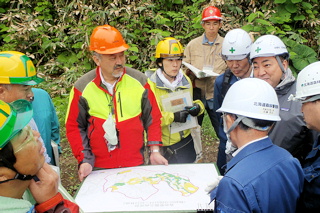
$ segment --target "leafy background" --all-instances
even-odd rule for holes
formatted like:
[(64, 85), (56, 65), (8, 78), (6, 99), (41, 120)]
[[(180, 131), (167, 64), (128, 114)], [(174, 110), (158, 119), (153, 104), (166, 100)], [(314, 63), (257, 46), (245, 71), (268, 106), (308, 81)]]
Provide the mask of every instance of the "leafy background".
[[(320, 8), (318, 0), (276, 0), (272, 1), (254, 0), (215, 0), (211, 1), (199, 0), (159, 0), (155, 1), (147, 0), (59, 0), (0, 0), (0, 51), (9, 50), (16, 50), (26, 53), (33, 61), (37, 68), (39, 74), (47, 81), (39, 85), (51, 94), (57, 110), (61, 126), (62, 145), (68, 146), (65, 137), (64, 118), (66, 111), (69, 92), (74, 82), (85, 73), (94, 68), (94, 66), (88, 46), (92, 30), (98, 25), (109, 24), (119, 29), (130, 46), (127, 56), (127, 64), (143, 72), (155, 66), (154, 50), (156, 45), (163, 37), (172, 36), (178, 38), (184, 46), (192, 39), (203, 33), (200, 23), (203, 8), (212, 5), (220, 8), (224, 17), (223, 26), (219, 33), (223, 36), (231, 29), (240, 27), (251, 33), (254, 38), (264, 34), (274, 34), (280, 37), (288, 47), (291, 57), (291, 67), (295, 75), (308, 64), (319, 60), (320, 28), (319, 12)], [(62, 178), (72, 182), (67, 184), (67, 188), (72, 194), (76, 189), (76, 172), (71, 176), (69, 171), (62, 173)], [(215, 138), (215, 134), (207, 121), (203, 128), (203, 133), (205, 137)], [(73, 158), (69, 148), (62, 154), (65, 161)], [(76, 162), (70, 162), (70, 170), (76, 171)]]

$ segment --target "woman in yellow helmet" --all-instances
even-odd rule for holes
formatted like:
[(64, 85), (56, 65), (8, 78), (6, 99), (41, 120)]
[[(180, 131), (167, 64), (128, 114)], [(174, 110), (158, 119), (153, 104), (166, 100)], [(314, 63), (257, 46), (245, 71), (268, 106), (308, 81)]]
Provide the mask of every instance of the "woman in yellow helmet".
[(171, 111), (165, 111), (163, 104), (163, 97), (170, 93), (185, 92), (190, 95), (190, 100), (192, 100), (192, 87), (190, 79), (188, 78), (180, 68), (182, 63), (183, 56), (183, 48), (180, 42), (174, 38), (168, 37), (159, 42), (156, 48), (156, 63), (158, 68), (153, 75), (149, 78), (151, 88), (156, 96), (157, 102), (162, 113), (162, 118), (161, 122), (162, 130), (163, 153), (165, 158), (167, 159), (169, 163), (191, 163), (195, 161), (196, 157), (196, 153), (194, 147), (194, 143), (192, 138), (190, 129), (186, 129), (173, 133), (172, 124), (178, 122), (180, 126), (184, 126), (189, 116), (198, 116), (204, 112), (204, 106), (200, 100), (193, 101), (193, 106), (187, 106), (183, 109), (178, 111), (173, 110)]

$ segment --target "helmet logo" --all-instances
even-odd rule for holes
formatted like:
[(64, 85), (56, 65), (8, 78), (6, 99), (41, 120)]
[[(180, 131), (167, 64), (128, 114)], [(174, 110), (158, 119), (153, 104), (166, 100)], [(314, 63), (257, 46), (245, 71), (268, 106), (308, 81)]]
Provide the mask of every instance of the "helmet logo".
[(179, 49), (175, 46), (173, 49), (174, 52), (178, 51)]
[(260, 47), (256, 47), (258, 48), (254, 51), (258, 53), (260, 53), (258, 52), (262, 49)]
[(235, 50), (232, 46), (231, 49), (229, 51), (232, 53), (234, 53)]
[(213, 10), (209, 10), (209, 13), (212, 14), (213, 14), (214, 11)]
[(316, 80), (312, 81), (304, 83), (301, 84), (301, 87), (311, 86), (317, 84), (319, 84), (320, 82), (320, 80)]

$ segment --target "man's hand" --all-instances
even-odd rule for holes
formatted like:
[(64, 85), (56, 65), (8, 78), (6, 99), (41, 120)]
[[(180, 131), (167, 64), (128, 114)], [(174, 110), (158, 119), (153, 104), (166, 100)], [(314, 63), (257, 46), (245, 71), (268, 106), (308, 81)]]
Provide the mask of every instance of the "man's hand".
[(79, 180), (82, 182), (84, 178), (88, 176), (92, 171), (93, 168), (92, 167), (89, 163), (82, 163), (79, 168), (78, 173)]
[(59, 177), (57, 173), (46, 163), (44, 163), (43, 167), (40, 169), (36, 175), (38, 177), (39, 181), (35, 181), (33, 178), (29, 186), (30, 191), (32, 194), (36, 202), (40, 204), (50, 199), (55, 196), (58, 192)]
[(206, 188), (205, 189), (205, 190), (208, 194), (212, 191), (218, 186), (220, 181), (223, 177), (224, 176), (219, 176), (212, 181), (213, 182), (208, 183)]
[(150, 157), (150, 161), (152, 165), (168, 165), (168, 163), (167, 159), (166, 159), (158, 152), (151, 152)]
[(187, 110), (184, 110), (176, 112), (174, 114), (174, 122), (176, 122), (185, 123), (187, 119), (187, 117), (189, 114)]
[(199, 104), (195, 104), (197, 103), (193, 104), (193, 106), (186, 106), (185, 108), (188, 112), (190, 115), (194, 116), (198, 116), (199, 113), (201, 109), (200, 108)]

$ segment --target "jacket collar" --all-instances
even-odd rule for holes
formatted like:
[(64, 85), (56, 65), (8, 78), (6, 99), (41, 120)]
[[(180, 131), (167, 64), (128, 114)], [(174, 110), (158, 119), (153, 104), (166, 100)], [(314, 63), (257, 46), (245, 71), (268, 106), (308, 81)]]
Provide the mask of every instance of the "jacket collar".
[[(108, 91), (106, 87), (102, 82), (102, 80), (100, 76), (100, 68), (99, 65), (96, 69), (96, 76), (93, 80), (93, 81), (97, 86), (98, 87), (105, 92), (111, 95)], [(121, 81), (123, 77), (126, 73), (126, 68), (125, 66), (123, 72), (122, 76), (121, 76), (116, 84)]]
[[(159, 77), (156, 72), (155, 72), (151, 75), (150, 80), (155, 83), (157, 88), (166, 90), (171, 91), (170, 89), (166, 87), (164, 83), (163, 83)], [(183, 77), (180, 83), (176, 88), (177, 90), (178, 88), (185, 89), (190, 88), (190, 85), (188, 81), (185, 76), (184, 74)]]
[[(213, 44), (215, 45), (219, 44), (223, 42), (223, 39), (218, 33), (217, 36)], [(201, 37), (202, 37), (202, 44), (205, 45), (210, 45), (206, 36), (205, 37), (205, 33), (203, 33)]]
[(246, 147), (242, 150), (233, 158), (227, 163), (226, 168), (226, 173), (231, 169), (239, 162), (243, 159), (252, 154), (257, 152), (258, 151), (265, 149), (272, 146), (273, 144), (270, 138), (268, 137), (266, 138), (251, 144)]

